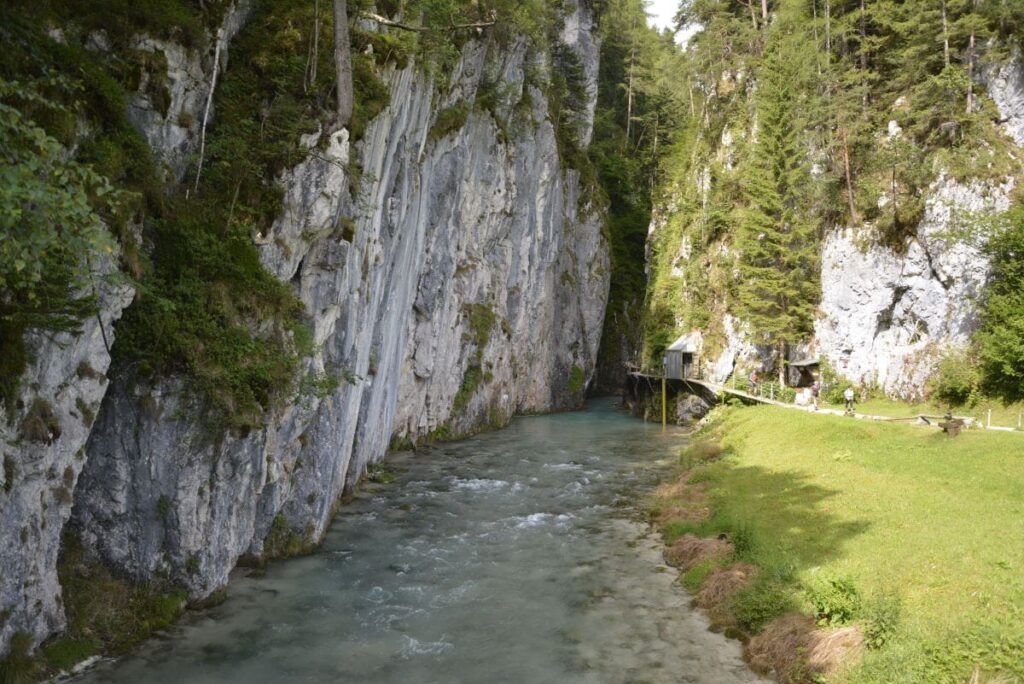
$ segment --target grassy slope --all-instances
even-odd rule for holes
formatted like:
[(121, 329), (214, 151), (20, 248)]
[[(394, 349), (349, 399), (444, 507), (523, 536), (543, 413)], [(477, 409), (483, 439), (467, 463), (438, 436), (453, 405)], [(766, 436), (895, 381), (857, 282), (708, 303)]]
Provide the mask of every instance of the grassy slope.
[[(884, 681), (959, 672), (973, 660), (996, 670), (1011, 670), (1024, 677), (1024, 652), (1009, 651), (988, 641), (997, 636), (1024, 634), (1024, 439), (1014, 434), (969, 432), (953, 440), (933, 430), (911, 426), (877, 424), (762, 407), (729, 412), (717, 428), (728, 457), (699, 469), (697, 478), (709, 484), (717, 517), (749, 528), (775, 563), (793, 564), (797, 582), (806, 586), (820, 576), (848, 576), (866, 596), (897, 591), (903, 602), (903, 621), (895, 643), (869, 655), (858, 679)], [(997, 627), (981, 637), (965, 639), (957, 636), (976, 623)], [(939, 656), (928, 656), (928, 647), (940, 644)], [(932, 670), (928, 662), (953, 660)], [(958, 654), (958, 649), (981, 655)]]

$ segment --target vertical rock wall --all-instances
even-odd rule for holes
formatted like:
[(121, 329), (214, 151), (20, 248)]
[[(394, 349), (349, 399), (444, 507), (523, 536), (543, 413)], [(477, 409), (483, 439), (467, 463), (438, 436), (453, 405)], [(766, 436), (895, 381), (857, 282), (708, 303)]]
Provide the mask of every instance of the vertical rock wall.
[[(87, 321), (82, 336), (37, 341), (37, 362), (28, 373), (19, 413), (1, 426), (5, 455), (0, 486), (0, 656), (15, 632), (27, 631), (40, 640), (64, 626), (55, 562), (67, 517), (84, 546), (118, 573), (142, 581), (160, 577), (182, 585), (197, 599), (224, 585), (242, 554), (264, 554), (267, 536), (302, 546), (319, 541), (343, 492), (355, 485), (368, 464), (381, 458), (394, 437), (413, 442), (439, 436), (453, 437), (505, 422), (514, 414), (578, 407), (596, 362), (610, 272), (599, 212), (575, 171), (562, 167), (544, 92), (525, 75), (552, 69), (547, 56), (531, 54), (524, 44), (467, 43), (460, 66), (443, 88), (413, 66), (387, 73), (392, 102), (353, 147), (345, 130), (310, 137), (308, 159), (281, 176), (285, 207), (268, 234), (256, 236), (265, 268), (294, 287), (309, 316), (318, 350), (304, 362), (303, 378), (340, 378), (332, 392), (308, 390), (249, 434), (221, 434), (206, 422), (203, 408), (182, 379), (145, 380), (126, 367), (110, 368), (111, 326), (133, 297), (130, 288), (109, 286), (103, 293), (105, 345), (98, 321)], [(140, 35), (133, 47), (164, 55), (166, 107), (155, 105), (145, 78), (128, 112), (172, 177), (180, 180), (197, 147), (218, 43), (223, 70), (230, 41), (248, 17), (249, 2), (240, 2), (229, 11), (207, 55)], [(579, 123), (581, 140), (589, 140), (595, 103), (598, 50), (592, 9), (583, 1), (568, 3), (562, 40), (582, 63), (592, 99)], [(36, 396), (48, 400), (61, 432), (34, 443), (17, 434)], [(455, 104), (469, 106), (465, 125), (442, 134), (434, 128), (440, 113)], [(501, 83), (501, 103), (476, 107), (478, 90)]]
[[(214, 433), (205, 423), (202, 409), (180, 381), (146, 382), (118, 368), (89, 441), (85, 469), (76, 491), (72, 525), (84, 544), (117, 571), (140, 580), (166, 576), (200, 598), (224, 584), (240, 555), (264, 553), (268, 533), (307, 545), (320, 539), (343, 492), (355, 485), (368, 463), (381, 459), (393, 437), (414, 441), (435, 436), (453, 437), (507, 421), (513, 414), (578, 407), (595, 364), (608, 286), (608, 257), (599, 215), (575, 172), (562, 166), (543, 90), (527, 81), (528, 66), (550, 69), (545, 57), (531, 55), (523, 42), (506, 45), (468, 43), (457, 71), (443, 90), (414, 66), (387, 74), (392, 102), (352, 147), (345, 131), (308, 140), (310, 155), (282, 177), (286, 206), (268, 234), (258, 237), (263, 263), (278, 278), (293, 285), (312, 321), (317, 349), (303, 370), (304, 377), (342, 377), (340, 387), (324, 395), (309, 391), (258, 429), (244, 435)], [(570, 12), (575, 28), (565, 35), (592, 77), (596, 77), (596, 49), (589, 7)], [(464, 126), (444, 133), (433, 128), (441, 111), (464, 103), (470, 110)], [(501, 82), (502, 102), (485, 110), (474, 106), (479, 88)], [(351, 160), (359, 162), (360, 179), (350, 177)]]
[(818, 352), (844, 377), (857, 382), (879, 385), (888, 395), (921, 400), (927, 381), (945, 350), (967, 344), (978, 325), (978, 304), (989, 275), (989, 261), (976, 246), (951, 237), (961, 222), (980, 212), (1006, 211), (1013, 183), (964, 185), (944, 178), (934, 184), (922, 222), (903, 253), (897, 253), (849, 230), (833, 232), (823, 243), (821, 315), (815, 327)]
[(132, 288), (104, 278), (114, 269), (109, 260), (102, 270), (98, 287), (99, 314), (83, 321), (81, 334), (31, 335), (27, 343), (35, 359), (21, 379), (21, 393), (11, 413), (0, 410), (0, 602), (0, 654), (4, 653), (13, 634), (26, 631), (39, 640), (65, 626), (56, 569), (62, 528), (70, 515), (73, 492), (85, 462), (85, 445), (108, 384), (109, 345), (114, 343), (113, 323), (133, 298)]
[[(110, 350), (115, 341), (115, 323), (135, 296), (133, 288), (110, 276), (116, 268), (111, 260), (99, 270), (99, 314), (83, 322), (81, 335), (31, 335), (28, 345), (35, 359), (21, 380), (22, 392), (13, 414), (0, 416), (0, 657), (6, 652), (12, 636), (18, 632), (31, 633), (38, 641), (64, 627), (64, 615), (56, 567), (63, 527), (71, 514), (73, 497), (87, 457), (86, 443), (94, 427), (109, 419), (98, 414), (109, 383)], [(144, 75), (128, 107), (128, 115), (146, 138), (172, 178), (180, 179), (200, 137), (198, 132), (212, 80), (214, 43), (207, 54), (141, 35), (133, 40), (133, 49), (161, 55), (167, 71)], [(238, 33), (249, 15), (250, 1), (242, 0), (229, 6), (215, 40), (220, 44), (219, 67), (226, 65), (229, 41)], [(167, 87), (166, 109), (162, 112), (152, 101), (149, 78), (156, 78)], [(109, 50), (105, 36), (96, 33), (90, 40), (89, 49)]]

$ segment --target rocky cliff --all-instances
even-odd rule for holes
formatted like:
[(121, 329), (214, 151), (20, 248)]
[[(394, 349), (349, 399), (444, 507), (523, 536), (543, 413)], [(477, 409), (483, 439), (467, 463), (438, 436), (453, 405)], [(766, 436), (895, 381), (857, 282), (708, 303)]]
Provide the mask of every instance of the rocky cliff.
[[(979, 324), (979, 302), (989, 279), (989, 263), (978, 239), (971, 238), (971, 224), (1008, 209), (1016, 183), (1016, 156), (1024, 142), (1024, 109), (1022, 105), (1024, 71), (1017, 60), (988, 68), (981, 79), (999, 120), (1011, 172), (981, 179), (955, 178), (944, 170), (938, 154), (928, 160), (940, 172), (926, 189), (922, 217), (897, 244), (886, 244), (870, 221), (856, 228), (824, 225), (820, 249), (820, 298), (811, 336), (789, 349), (790, 360), (812, 356), (825, 360), (841, 377), (860, 385), (878, 387), (891, 397), (920, 401), (941, 357), (950, 350), (966, 347)], [(673, 319), (679, 329), (700, 328), (708, 375), (722, 383), (738, 369), (772, 368), (774, 349), (758, 345), (734, 309), (729, 286), (737, 255), (728, 235), (710, 238), (710, 246), (697, 247), (712, 228), (692, 216), (711, 211), (713, 177), (736, 173), (740, 147), (756, 137), (743, 117), (728, 122), (688, 175), (666, 188), (650, 228), (652, 289), (685, 301), (678, 309), (689, 312)], [(880, 141), (897, 139), (903, 134), (895, 121), (877, 135)], [(878, 206), (888, 201), (883, 192)]]
[[(55, 568), (65, 519), (85, 548), (118, 574), (139, 581), (168, 580), (200, 599), (225, 584), (240, 557), (272, 555), (308, 548), (321, 538), (343, 493), (356, 485), (368, 465), (382, 458), (393, 438), (409, 444), (505, 424), (512, 415), (578, 407), (594, 368), (608, 288), (608, 258), (599, 211), (576, 171), (563, 165), (545, 91), (527, 75), (552, 69), (550, 57), (529, 51), (524, 40), (502, 45), (482, 39), (468, 43), (449, 83), (437, 83), (415, 64), (384, 73), (391, 101), (354, 146), (346, 130), (309, 136), (307, 159), (280, 175), (285, 205), (268, 234), (255, 236), (265, 269), (292, 286), (311, 322), (317, 351), (303, 361), (301, 394), (256, 430), (224, 433), (209, 428), (200, 402), (181, 378), (143, 379), (128, 363), (112, 367), (98, 321), (77, 338), (40, 343), (21, 404), (29, 408), (38, 396), (52, 403), (54, 432), (35, 442), (4, 433), (15, 456), (4, 464), (0, 527), (3, 546), (0, 594), (0, 654), (15, 632), (30, 632), (38, 641), (63, 627), (60, 591)], [(225, 66), (229, 39), (243, 24), (245, 5), (225, 18), (214, 59), (181, 53), (174, 45), (139, 37), (138, 47), (165, 52), (172, 103), (164, 114), (139, 97), (132, 105), (132, 117), (174, 177), (182, 178), (183, 164), (198, 143), (194, 123), (203, 119), (213, 63)], [(591, 99), (596, 92), (597, 48), (590, 6), (569, 2), (562, 42), (580, 58)], [(101, 315), (110, 345), (110, 324), (132, 298), (127, 287), (106, 292)], [(497, 103), (475, 106), (483, 83), (504, 83)], [(456, 106), (468, 112), (459, 126), (437, 126), (440, 115)], [(595, 104), (591, 100), (581, 125), (588, 136)]]
[(1013, 182), (966, 185), (944, 178), (935, 183), (923, 219), (902, 253), (873, 243), (870, 236), (842, 229), (828, 235), (822, 247), (822, 311), (815, 328), (815, 347), (839, 374), (855, 382), (882, 387), (887, 394), (907, 399), (921, 400), (927, 383), (943, 353), (950, 348), (966, 346), (978, 325), (978, 305), (989, 275), (988, 260), (977, 246), (952, 237), (964, 215), (1007, 210)]

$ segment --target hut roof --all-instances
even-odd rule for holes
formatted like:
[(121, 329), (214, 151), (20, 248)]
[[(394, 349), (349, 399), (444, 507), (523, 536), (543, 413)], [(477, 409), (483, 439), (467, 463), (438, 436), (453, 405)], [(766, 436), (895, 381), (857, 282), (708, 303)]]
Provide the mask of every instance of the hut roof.
[(699, 350), (699, 332), (690, 332), (681, 336), (671, 345), (667, 349), (667, 351), (679, 351), (686, 353), (696, 354)]
[(820, 360), (817, 358), (806, 358), (795, 361), (788, 362), (791, 367), (802, 368), (811, 367), (815, 366), (820, 365)]

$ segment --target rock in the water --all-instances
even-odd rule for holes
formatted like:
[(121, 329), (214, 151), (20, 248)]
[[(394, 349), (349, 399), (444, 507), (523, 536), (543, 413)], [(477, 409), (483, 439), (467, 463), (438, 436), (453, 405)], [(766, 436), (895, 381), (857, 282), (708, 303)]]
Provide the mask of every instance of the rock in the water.
[(680, 397), (676, 404), (676, 417), (677, 421), (681, 426), (698, 421), (706, 416), (712, 407), (703, 399), (694, 395), (688, 395)]

